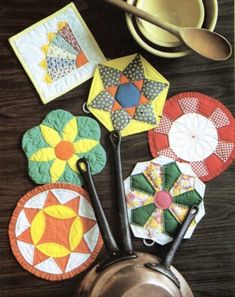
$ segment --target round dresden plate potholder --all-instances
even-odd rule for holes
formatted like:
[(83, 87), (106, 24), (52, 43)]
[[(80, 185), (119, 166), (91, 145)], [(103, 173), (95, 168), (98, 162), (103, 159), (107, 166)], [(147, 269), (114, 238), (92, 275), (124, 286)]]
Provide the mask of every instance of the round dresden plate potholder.
[(28, 193), (20, 199), (13, 213), (9, 226), (9, 233), (11, 248), (17, 260), (25, 269), (39, 277), (53, 281), (69, 278), (83, 271), (94, 261), (102, 246), (103, 242), (87, 192), (80, 187), (71, 184), (55, 183), (37, 187)]
[(232, 162), (235, 157), (235, 120), (227, 108), (217, 100), (200, 93), (190, 92), (178, 94), (167, 101), (164, 108), (162, 118), (159, 125), (156, 129), (149, 131), (149, 143), (152, 155), (155, 157), (159, 155), (164, 155), (178, 161), (182, 161), (190, 163), (195, 174), (203, 181), (207, 181), (222, 173)]
[(183, 221), (187, 215), (188, 211), (191, 206), (198, 205), (199, 210), (194, 220), (188, 229), (185, 238), (190, 238), (197, 224), (205, 213), (203, 198), (205, 190), (205, 184), (196, 177), (189, 164), (181, 162), (177, 162), (164, 156), (161, 156), (150, 161), (137, 163), (131, 174), (124, 182), (126, 197), (131, 229), (136, 237), (152, 240), (163, 245), (171, 241), (174, 237)]

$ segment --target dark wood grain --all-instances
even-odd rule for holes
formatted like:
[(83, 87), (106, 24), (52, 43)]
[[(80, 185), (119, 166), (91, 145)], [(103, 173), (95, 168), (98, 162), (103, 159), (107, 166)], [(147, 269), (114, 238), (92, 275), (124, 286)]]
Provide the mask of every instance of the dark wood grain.
[[(50, 111), (57, 108), (62, 108), (78, 115), (83, 115), (81, 107), (87, 98), (91, 82), (87, 82), (56, 100), (46, 105), (42, 104), (36, 92), (9, 45), (8, 38), (30, 25), (54, 12), (68, 3), (64, 0), (57, 1), (53, 0), (42, 1), (34, 0), (21, 1), (17, 0), (0, 0), (0, 18), (1, 22), (0, 35), (0, 153), (1, 160), (0, 173), (0, 274), (0, 297), (20, 296), (24, 297), (74, 296), (84, 273), (66, 281), (52, 283), (38, 278), (23, 270), (12, 255), (7, 232), (10, 216), (16, 204), (20, 197), (36, 185), (27, 177), (27, 165), (25, 157), (21, 149), (21, 142), (22, 134), (28, 129), (38, 124), (45, 115)], [(175, 260), (175, 265), (182, 273), (188, 281), (197, 297), (235, 297), (235, 207), (234, 164), (222, 174), (207, 184), (205, 202), (207, 214), (199, 224), (192, 239), (183, 243)], [(194, 54), (182, 59), (169, 60), (155, 57), (141, 49), (134, 41), (130, 35), (125, 23), (124, 14), (116, 9), (100, 1), (87, 0), (75, 2), (81, 13), (102, 49), (106, 57), (113, 58), (139, 52), (159, 70), (171, 83), (169, 96), (185, 91), (199, 91), (219, 99), (234, 115), (234, 89), (233, 58), (221, 63), (209, 61)], [(128, 176), (136, 162), (147, 160), (151, 158), (147, 141), (147, 132), (123, 139), (122, 147), (123, 171), (124, 177)], [(108, 161), (106, 167), (101, 174), (94, 177), (101, 196), (104, 207), (115, 233), (119, 230), (116, 221), (116, 204), (113, 197), (114, 182), (111, 167), (110, 154), (108, 151)], [(227, 37), (231, 42), (233, 39), (233, 0), (219, 0), (219, 17), (216, 30)], [(164, 255), (169, 246), (161, 247), (157, 245), (149, 249), (143, 246), (141, 241), (134, 239), (134, 247), (139, 250), (153, 252), (160, 256)], [(102, 144), (107, 148), (106, 142), (107, 132), (102, 126)], [(102, 251), (101, 257), (106, 251)]]

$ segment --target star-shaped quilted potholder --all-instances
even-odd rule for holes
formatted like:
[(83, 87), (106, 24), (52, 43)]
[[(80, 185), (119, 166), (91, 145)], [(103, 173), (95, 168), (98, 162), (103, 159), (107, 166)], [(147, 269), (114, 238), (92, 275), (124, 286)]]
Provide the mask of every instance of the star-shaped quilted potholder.
[(109, 131), (116, 130), (120, 131), (121, 135), (125, 136), (145, 131), (157, 126), (165, 101), (169, 85), (168, 81), (141, 56), (137, 54), (109, 61), (103, 64), (99, 64), (95, 73), (87, 104), (88, 108), (103, 124)]

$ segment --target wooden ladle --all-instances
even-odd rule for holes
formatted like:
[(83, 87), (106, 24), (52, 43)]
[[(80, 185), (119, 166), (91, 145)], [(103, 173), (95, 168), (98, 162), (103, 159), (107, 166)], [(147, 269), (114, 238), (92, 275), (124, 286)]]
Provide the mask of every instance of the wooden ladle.
[(123, 10), (132, 14), (153, 24), (158, 26), (168, 31), (179, 38), (185, 44), (194, 51), (203, 56), (209, 59), (217, 61), (222, 61), (226, 60), (231, 56), (232, 52), (232, 47), (228, 40), (224, 37), (216, 32), (212, 32), (206, 29), (201, 28), (181, 27), (177, 26), (161, 20), (161, 19), (149, 13), (135, 7), (121, 0), (104, 0), (107, 2), (118, 7)]

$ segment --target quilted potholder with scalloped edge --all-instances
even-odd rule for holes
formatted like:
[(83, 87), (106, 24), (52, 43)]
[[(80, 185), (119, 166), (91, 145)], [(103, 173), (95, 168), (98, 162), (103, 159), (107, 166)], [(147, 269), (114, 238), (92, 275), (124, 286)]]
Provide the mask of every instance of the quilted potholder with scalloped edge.
[(70, 113), (62, 109), (58, 109), (50, 112), (44, 119), (41, 124), (26, 131), (23, 137), (22, 144), (23, 149), (28, 159), (28, 172), (30, 176), (37, 184), (41, 184), (53, 182), (67, 182), (74, 183), (79, 185), (83, 184), (83, 180), (78, 171), (76, 163), (79, 158), (84, 157), (88, 159), (91, 169), (91, 173), (95, 174), (101, 171), (105, 165), (106, 161), (106, 154), (99, 141), (100, 140), (101, 132), (98, 124), (95, 120), (88, 117), (80, 116), (74, 116)]
[(171, 98), (166, 102), (161, 120), (158, 127), (149, 131), (149, 143), (152, 155), (155, 157), (159, 155), (164, 155), (173, 159), (190, 163), (197, 176), (203, 181), (207, 181), (222, 173), (232, 162), (235, 158), (235, 121), (229, 110), (221, 103), (217, 100), (203, 94), (195, 92), (185, 92), (177, 95)]

